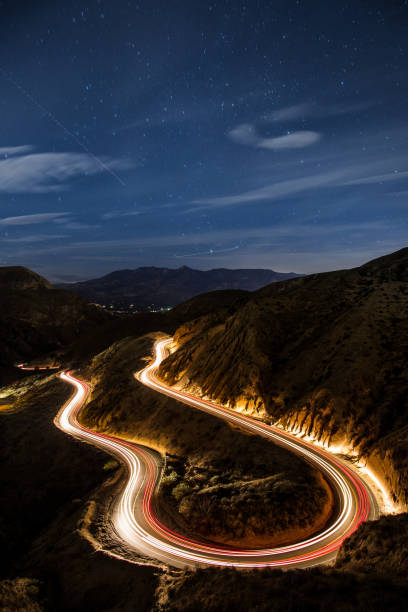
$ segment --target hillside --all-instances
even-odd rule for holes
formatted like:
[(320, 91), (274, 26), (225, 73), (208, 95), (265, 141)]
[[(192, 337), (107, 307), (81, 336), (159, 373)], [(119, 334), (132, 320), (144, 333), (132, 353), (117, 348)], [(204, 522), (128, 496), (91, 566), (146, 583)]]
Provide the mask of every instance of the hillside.
[(237, 303), (233, 312), (209, 314), (187, 323), (177, 330), (175, 337), (178, 348), (162, 365), (160, 373), (165, 380), (203, 393), (213, 398), (260, 417), (309, 434), (327, 443), (350, 444), (357, 453), (369, 460), (390, 489), (394, 498), (402, 504), (408, 503), (408, 363), (406, 358), (408, 339), (408, 248), (354, 269), (314, 275), (270, 285), (255, 293), (243, 304)]
[[(4, 570), (0, 582), (0, 608), (7, 610), (137, 610), (141, 612), (191, 610), (227, 611), (241, 609), (288, 611), (311, 610), (402, 610), (408, 597), (407, 576), (407, 549), (408, 515), (382, 518), (378, 521), (364, 524), (343, 546), (334, 567), (316, 567), (309, 570), (282, 571), (270, 568), (247, 570), (214, 568), (178, 571), (125, 563), (94, 549), (84, 534), (98, 532), (99, 524), (88, 520), (91, 511), (105, 508), (107, 498), (116, 492), (115, 484), (124, 472), (112, 466), (111, 458), (94, 447), (83, 444), (55, 428), (52, 422), (56, 409), (72, 392), (68, 386), (53, 377), (41, 380), (33, 377), (24, 382), (2, 390), (15, 405), (14, 412), (0, 412), (1, 424), (2, 494), (7, 503), (2, 505), (0, 537), (2, 541)], [(98, 380), (100, 367), (114, 373), (131, 384), (128, 374), (137, 360), (134, 349), (143, 341), (125, 341), (111, 352), (98, 357), (92, 366), (98, 396), (106, 383)], [(144, 415), (149, 414), (149, 431), (154, 435), (154, 422), (162, 424), (167, 415), (169, 421), (162, 440), (168, 435), (171, 444), (176, 443), (172, 431), (180, 432), (186, 425), (177, 419), (182, 415), (182, 407), (156, 404), (151, 412), (153, 392), (149, 391), (137, 412), (136, 436)], [(191, 441), (201, 468), (209, 458), (208, 450), (215, 459), (217, 452), (208, 443), (202, 456)], [(130, 418), (137, 403), (120, 406), (120, 416)], [(250, 460), (243, 454), (243, 467), (247, 468)], [(237, 432), (230, 430), (228, 444)], [(268, 470), (271, 456), (268, 451), (266, 459)], [(199, 425), (207, 427), (205, 418)]]
[(151, 354), (157, 334), (136, 339), (126, 338), (95, 357), (85, 373), (93, 388), (91, 400), (81, 412), (81, 422), (88, 427), (146, 445), (167, 455), (166, 471), (163, 478), (158, 509), (166, 512), (162, 520), (194, 536), (198, 533), (213, 540), (226, 543), (250, 546), (275, 545), (308, 535), (322, 527), (331, 515), (333, 499), (330, 489), (323, 477), (307, 464), (289, 452), (257, 436), (252, 436), (232, 428), (218, 418), (201, 412), (158, 394), (135, 380), (132, 374), (144, 366), (146, 357)]
[(128, 336), (139, 336), (151, 331), (161, 330), (171, 333), (184, 322), (212, 311), (222, 309), (226, 312), (238, 301), (246, 300), (250, 293), (237, 290), (211, 292), (191, 299), (168, 312), (156, 313), (145, 312), (124, 316), (116, 316), (92, 304), (88, 304), (79, 296), (71, 292), (56, 288), (39, 275), (24, 267), (0, 267), (0, 335), (2, 342), (2, 350), (0, 354), (0, 384), (16, 379), (21, 373), (13, 366), (17, 363), (34, 360), (41, 361), (45, 355), (50, 363), (54, 360), (68, 364), (77, 364), (104, 350), (111, 344)]
[(255, 610), (259, 612), (323, 612), (330, 610), (337, 612), (397, 611), (405, 607), (408, 594), (407, 573), (408, 514), (403, 514), (396, 517), (383, 517), (377, 521), (363, 524), (343, 545), (334, 566), (323, 566), (302, 570), (285, 570), (269, 568), (246, 570), (231, 568), (215, 568), (188, 570), (176, 574), (166, 573), (162, 575), (156, 594), (157, 600), (156, 609), (161, 612), (171, 611), (180, 612), (204, 609), (213, 612), (228, 612), (232, 610)]
[(0, 542), (2, 554), (0, 558), (0, 611), (22, 611), (89, 610), (116, 609), (115, 602), (131, 600), (137, 601), (137, 610), (150, 610), (157, 579), (154, 568), (121, 563), (100, 552), (95, 551), (86, 537), (86, 515), (100, 497), (106, 500), (106, 491), (124, 472), (112, 466), (111, 457), (96, 448), (78, 441), (59, 430), (53, 422), (57, 410), (71, 395), (72, 389), (53, 375), (42, 378), (34, 375), (9, 387), (2, 387), (0, 396), (14, 407), (6, 412), (0, 405), (0, 484), (3, 502), (0, 508)]
[(0, 382), (14, 376), (12, 366), (17, 362), (38, 358), (47, 353), (70, 343), (87, 330), (95, 329), (109, 319), (110, 315), (99, 308), (89, 305), (75, 294), (55, 288), (39, 275), (23, 267), (2, 267), (0, 271), (0, 335), (2, 343), (0, 358)]
[(203, 271), (195, 270), (184, 266), (178, 269), (144, 267), (133, 270), (123, 270), (113, 272), (101, 278), (76, 283), (59, 285), (59, 287), (73, 291), (89, 301), (108, 305), (112, 304), (118, 307), (129, 307), (132, 303), (136, 309), (144, 310), (152, 306), (157, 308), (173, 306), (187, 300), (196, 295), (217, 290), (256, 290), (268, 284), (297, 276), (291, 273), (281, 273), (263, 269), (244, 269), (240, 270), (218, 269)]
[(173, 334), (180, 325), (210, 312), (221, 311), (226, 315), (236, 308), (236, 302), (243, 303), (251, 296), (250, 292), (238, 291), (216, 291), (192, 298), (169, 311), (159, 312), (144, 312), (120, 315), (110, 315), (100, 326), (88, 328), (78, 337), (72, 339), (71, 343), (61, 351), (59, 357), (61, 361), (74, 367), (78, 366), (100, 353), (116, 342), (129, 336), (138, 337), (150, 332), (159, 331)]
[(53, 289), (52, 284), (38, 274), (22, 266), (11, 266), (9, 267), (0, 267), (0, 296), (10, 292), (32, 290)]

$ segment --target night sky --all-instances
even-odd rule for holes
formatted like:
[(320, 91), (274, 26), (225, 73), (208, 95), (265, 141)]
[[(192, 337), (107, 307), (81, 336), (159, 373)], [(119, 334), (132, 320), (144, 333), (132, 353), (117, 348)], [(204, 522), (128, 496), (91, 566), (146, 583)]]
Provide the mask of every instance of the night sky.
[(217, 267), (258, 267), (306, 273), (353, 266), (408, 245), (408, 2), (392, 0), (308, 1), (295, 0), (208, 2), (194, 0), (98, 1), (14, 1), (0, 3), (0, 265), (24, 265), (55, 281), (86, 279), (120, 269), (149, 265), (206, 269)]

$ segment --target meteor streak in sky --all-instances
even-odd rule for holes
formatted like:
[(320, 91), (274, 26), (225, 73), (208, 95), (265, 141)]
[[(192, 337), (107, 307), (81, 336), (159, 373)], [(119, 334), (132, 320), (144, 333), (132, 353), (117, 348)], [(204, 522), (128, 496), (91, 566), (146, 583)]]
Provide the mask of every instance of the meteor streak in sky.
[(233, 247), (221, 249), (210, 249), (205, 251), (189, 253), (181, 255), (175, 255), (173, 256), (177, 258), (192, 257), (208, 255), (212, 255), (215, 254), (228, 252), (236, 250), (240, 248), (238, 245)]
[(0, 72), (7, 81), (8, 81), (19, 91), (36, 107), (41, 111), (56, 125), (62, 130), (83, 149), (83, 151), (95, 161), (102, 169), (108, 173), (123, 186), (125, 186), (124, 181), (102, 160), (97, 156), (72, 132), (49, 110), (42, 104), (38, 100), (33, 97), (31, 93), (27, 90), (10, 75), (4, 68), (0, 66)]

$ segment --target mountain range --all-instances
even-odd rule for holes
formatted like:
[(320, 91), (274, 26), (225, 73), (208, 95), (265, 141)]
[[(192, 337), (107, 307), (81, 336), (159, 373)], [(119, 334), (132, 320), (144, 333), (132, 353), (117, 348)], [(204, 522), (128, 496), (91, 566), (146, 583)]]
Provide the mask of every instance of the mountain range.
[(59, 288), (75, 292), (89, 302), (107, 305), (112, 305), (117, 308), (129, 308), (130, 304), (137, 310), (145, 310), (149, 308), (162, 308), (171, 307), (187, 300), (196, 295), (217, 290), (242, 290), (253, 291), (271, 283), (280, 281), (300, 276), (294, 273), (282, 273), (266, 269), (226, 269), (222, 268), (205, 271), (197, 270), (184, 266), (177, 269), (173, 269), (153, 267), (143, 267), (132, 270), (122, 270), (113, 272), (100, 278), (69, 284), (57, 284)]

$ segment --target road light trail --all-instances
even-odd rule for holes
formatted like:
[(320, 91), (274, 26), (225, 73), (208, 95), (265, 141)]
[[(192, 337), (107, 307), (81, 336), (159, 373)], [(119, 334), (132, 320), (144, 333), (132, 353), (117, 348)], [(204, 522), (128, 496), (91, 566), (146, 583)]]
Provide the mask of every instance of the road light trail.
[(111, 519), (115, 533), (128, 548), (177, 567), (205, 565), (232, 566), (246, 568), (271, 566), (276, 567), (307, 567), (333, 560), (344, 539), (351, 535), (363, 521), (378, 516), (378, 507), (373, 494), (357, 473), (344, 461), (326, 451), (281, 430), (184, 392), (170, 388), (156, 377), (157, 368), (167, 353), (169, 339), (155, 343), (155, 361), (135, 375), (139, 381), (155, 390), (266, 438), (300, 456), (323, 473), (331, 485), (338, 499), (338, 510), (330, 524), (314, 536), (287, 546), (261, 549), (245, 549), (219, 545), (186, 537), (173, 531), (160, 522), (154, 511), (155, 494), (162, 468), (161, 456), (151, 449), (105, 434), (98, 433), (79, 424), (78, 413), (88, 397), (89, 389), (87, 384), (75, 378), (69, 373), (64, 373), (59, 376), (74, 386), (76, 390), (74, 395), (58, 413), (55, 423), (64, 431), (74, 436), (87, 441), (119, 457), (127, 465), (128, 477), (124, 490), (118, 495)]

